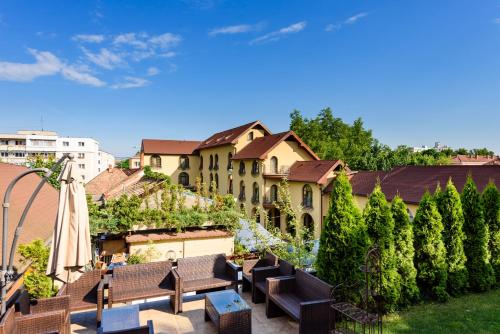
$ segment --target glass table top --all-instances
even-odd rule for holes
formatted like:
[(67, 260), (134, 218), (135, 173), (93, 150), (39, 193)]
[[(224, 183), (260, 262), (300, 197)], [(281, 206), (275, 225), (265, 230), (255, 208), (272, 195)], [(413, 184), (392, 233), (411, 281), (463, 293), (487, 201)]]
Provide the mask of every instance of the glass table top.
[(109, 309), (104, 309), (103, 311), (101, 325), (104, 332), (122, 330), (134, 328), (140, 326), (139, 319), (139, 305), (127, 305), (129, 306), (116, 307)]
[(221, 291), (213, 292), (207, 294), (206, 296), (219, 314), (222, 314), (246, 310), (250, 310), (250, 307), (245, 301), (242, 297), (233, 290), (225, 290)]

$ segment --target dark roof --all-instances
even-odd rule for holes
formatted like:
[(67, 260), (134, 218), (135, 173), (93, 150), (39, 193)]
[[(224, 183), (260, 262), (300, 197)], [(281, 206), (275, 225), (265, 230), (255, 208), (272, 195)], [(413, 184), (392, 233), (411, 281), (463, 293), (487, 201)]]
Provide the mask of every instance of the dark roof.
[(312, 161), (298, 161), (293, 164), (290, 168), (287, 178), (289, 181), (312, 182), (320, 184), (326, 184), (328, 174), (339, 166), (343, 166), (343, 162), (339, 160), (316, 160)]
[(85, 189), (86, 193), (97, 196), (100, 196), (105, 193), (109, 191), (119, 184), (127, 179), (131, 175), (139, 171), (139, 169), (132, 170), (130, 169), (112, 168), (108, 168), (103, 171), (96, 176), (85, 185)]
[(378, 177), (383, 191), (387, 198), (391, 201), (398, 193), (406, 203), (418, 204), (426, 190), (434, 192), (438, 183), (444, 188), (449, 178), (451, 178), (458, 191), (461, 192), (466, 181), (467, 176), (470, 174), (477, 186), (479, 191), (482, 191), (491, 179), (500, 189), (500, 166), (491, 165), (465, 166), (413, 166), (397, 167), (389, 172), (359, 172), (353, 175), (351, 181), (354, 195), (367, 196), (372, 192)]
[(250, 123), (216, 133), (205, 140), (199, 145), (198, 149), (202, 149), (219, 146), (230, 144), (234, 144), (243, 133), (249, 129), (256, 127), (260, 128), (266, 132), (266, 134), (272, 134), (263, 124), (258, 121), (255, 121)]
[(313, 152), (311, 148), (307, 145), (292, 131), (284, 132), (272, 135), (256, 138), (237, 153), (233, 158), (234, 160), (255, 159), (266, 159), (267, 153), (283, 141), (291, 139), (299, 143), (299, 146), (305, 149), (311, 156), (314, 160), (319, 160), (319, 157)]
[[(41, 239), (47, 242), (52, 236), (53, 230), (56, 219), (58, 207), (58, 191), (49, 184), (45, 183), (33, 203), (24, 223), (17, 245), (28, 243), (36, 239)], [(41, 179), (37, 174), (31, 174), (21, 179), (15, 186), (10, 198), (9, 221), (8, 246), (7, 249), (10, 250), (15, 228), (20, 218), (26, 204)], [(6, 189), (9, 183), (18, 175), (28, 169), (27, 167), (4, 163), (0, 163), (0, 197), (3, 202)], [(19, 267), (18, 256), (16, 253), (15, 261), (15, 265)], [(0, 219), (1, 226), (3, 226), (3, 214)], [(0, 228), (0, 239), (3, 234)]]
[(194, 152), (201, 142), (199, 141), (175, 140), (169, 140), (147, 139), (142, 139), (141, 151), (147, 154), (179, 155), (183, 154), (190, 155)]

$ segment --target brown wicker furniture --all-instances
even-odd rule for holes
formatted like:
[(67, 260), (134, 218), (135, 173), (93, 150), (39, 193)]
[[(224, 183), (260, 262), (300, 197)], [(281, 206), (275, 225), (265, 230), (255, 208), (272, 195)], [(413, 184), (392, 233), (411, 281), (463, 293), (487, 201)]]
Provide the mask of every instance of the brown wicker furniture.
[(332, 286), (324, 282), (318, 278), (299, 269), (295, 272), (295, 276), (270, 278), (267, 279), (266, 310), (267, 317), (270, 318), (282, 315), (287, 314), (295, 320), (299, 322), (299, 334), (312, 333), (317, 334), (328, 333), (330, 325), (329, 323), (330, 297)]
[(219, 290), (233, 287), (237, 292), (238, 286), (238, 268), (226, 259), (225, 254), (210, 255), (178, 259), (178, 267), (172, 270), (179, 279), (180, 288), (180, 292), (178, 303), (180, 312), (182, 312), (182, 293), (189, 292), (195, 292)]
[(58, 296), (66, 295), (70, 295), (70, 311), (76, 311), (92, 309), (97, 309), (97, 322), (101, 321), (104, 298), (103, 291), (104, 285), (101, 279), (102, 275), (101, 270), (93, 270), (83, 273), (76, 282), (64, 284), (58, 292)]
[(180, 292), (179, 287), (179, 280), (172, 270), (172, 264), (169, 260), (168, 261), (155, 262), (118, 267), (113, 270), (113, 275), (109, 278), (108, 287), (108, 308), (112, 307), (113, 303), (130, 301), (165, 296), (170, 296), (170, 301), (174, 314), (178, 313), (179, 309), (178, 304)]
[(252, 318), (251, 313), (251, 309), (245, 301), (233, 290), (226, 290), (209, 293), (205, 296), (205, 321), (211, 320), (218, 327), (218, 333), (225, 334), (249, 334), (252, 332), (251, 327)]
[(266, 279), (271, 277), (288, 276), (293, 275), (295, 271), (294, 266), (290, 263), (284, 260), (280, 259), (278, 266), (268, 267), (254, 268), (252, 274), (252, 303), (260, 303), (265, 301), (266, 295)]
[(15, 309), (12, 305), (12, 307), (8, 308), (6, 312), (0, 321), (0, 334), (12, 334), (17, 333), (17, 329), (15, 317)]
[(276, 266), (278, 265), (278, 257), (271, 253), (267, 252), (266, 253), (263, 259), (252, 259), (243, 261), (242, 270), (242, 291), (250, 291), (252, 286), (252, 273), (254, 268), (259, 268), (263, 267)]

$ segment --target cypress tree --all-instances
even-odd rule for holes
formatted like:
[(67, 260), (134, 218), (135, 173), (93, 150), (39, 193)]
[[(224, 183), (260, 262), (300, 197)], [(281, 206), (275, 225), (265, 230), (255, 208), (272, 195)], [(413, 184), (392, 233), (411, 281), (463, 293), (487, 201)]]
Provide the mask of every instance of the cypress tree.
[(394, 241), (394, 222), (389, 205), (381, 189), (380, 185), (377, 184), (368, 199), (363, 215), (371, 243), (378, 246), (381, 257), (381, 289), (380, 294), (384, 297), (386, 310), (391, 311), (395, 310), (401, 294), (401, 277), (397, 270)]
[(341, 172), (335, 179), (330, 199), (330, 205), (323, 229), (322, 230), (316, 264), (318, 277), (334, 285), (346, 282), (351, 284), (362, 278), (362, 274), (359, 268), (363, 263), (368, 241), (366, 232), (366, 228), (361, 218), (360, 212), (354, 203), (351, 185), (345, 173)]
[(496, 281), (497, 285), (500, 285), (500, 193), (493, 182), (491, 180), (484, 190), (482, 196), (482, 200), (483, 204), (485, 221), (489, 229), (490, 234), (489, 249), (491, 257), (491, 263), (496, 276)]
[(467, 238), (464, 243), (464, 248), (467, 259), (466, 265), (469, 273), (469, 286), (474, 291), (485, 291), (490, 289), (495, 279), (493, 270), (490, 261), (490, 254), (488, 249), (489, 239), (489, 231), (484, 219), (482, 205), (480, 195), (471, 176), (469, 175), (463, 189), (461, 197), (464, 219), (464, 231)]
[(417, 286), (416, 279), (417, 272), (414, 265), (413, 229), (413, 226), (410, 220), (406, 205), (400, 197), (397, 196), (392, 200), (391, 211), (394, 221), (394, 238), (396, 262), (398, 272), (401, 277), (401, 296), (399, 302), (400, 306), (406, 306), (418, 300), (419, 298), (419, 290)]
[(440, 215), (435, 202), (427, 191), (423, 196), (419, 204), (414, 221), (414, 234), (415, 264), (417, 271), (417, 283), (420, 290), (426, 298), (436, 299), (439, 301), (446, 301), (449, 296), (446, 290), (447, 275), (446, 250), (442, 238), (443, 227)]
[(437, 206), (442, 218), (443, 228), (443, 239), (446, 249), (446, 256), (448, 267), (448, 271), (447, 290), (451, 295), (456, 296), (465, 292), (468, 284), (468, 272), (466, 266), (466, 258), (463, 243), (465, 239), (465, 234), (463, 230), (464, 219), (460, 197), (458, 192), (453, 184), (450, 178), (445, 189), (439, 193), (436, 197)]

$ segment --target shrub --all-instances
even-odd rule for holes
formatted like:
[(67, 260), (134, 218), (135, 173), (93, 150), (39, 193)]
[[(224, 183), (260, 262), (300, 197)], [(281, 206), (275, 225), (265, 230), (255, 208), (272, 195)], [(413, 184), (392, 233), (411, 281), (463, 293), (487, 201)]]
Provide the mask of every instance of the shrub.
[[(394, 222), (390, 208), (382, 191), (378, 183), (369, 197), (363, 213), (364, 220), (367, 227), (368, 235), (372, 244), (378, 246), (381, 257), (381, 291), (379, 292), (384, 298), (386, 310), (394, 311), (400, 298), (401, 290), (401, 277), (397, 270), (394, 241)], [(373, 282), (375, 285), (379, 282)]]
[(136, 264), (146, 263), (146, 257), (142, 254), (130, 254), (127, 260), (127, 264), (131, 265)]
[(45, 275), (45, 273), (33, 270), (33, 271), (27, 273), (24, 277), (24, 284), (31, 298), (37, 299), (40, 298), (48, 298), (54, 296), (57, 292), (57, 287), (53, 286), (52, 279), (48, 276)]
[(396, 196), (393, 200), (391, 206), (391, 211), (394, 221), (394, 239), (396, 263), (397, 269), (401, 277), (401, 295), (399, 301), (399, 305), (406, 306), (417, 301), (419, 298), (419, 290), (416, 281), (417, 272), (415, 268), (413, 258), (414, 260), (413, 231), (413, 226), (410, 220), (406, 205), (400, 197)]
[(317, 257), (316, 268), (320, 278), (334, 285), (345, 282), (351, 284), (356, 282), (363, 277), (359, 267), (364, 263), (364, 256), (367, 250), (368, 240), (366, 229), (358, 209), (354, 204), (351, 185), (345, 173), (341, 172), (335, 179), (330, 199), (329, 209), (321, 235), (320, 240), (320, 245)]
[(488, 225), (485, 223), (480, 195), (471, 176), (469, 175), (463, 189), (461, 198), (465, 222), (464, 223), (464, 229), (467, 238), (464, 244), (464, 248), (467, 259), (466, 265), (469, 273), (469, 286), (474, 291), (487, 291), (493, 284), (495, 279), (493, 270), (490, 262), (490, 256), (488, 248), (489, 242), (489, 236)]
[(426, 298), (436, 299), (439, 301), (446, 301), (450, 295), (446, 292), (447, 276), (446, 251), (442, 238), (443, 227), (441, 217), (435, 203), (427, 191), (423, 196), (419, 204), (414, 221), (414, 234), (415, 264), (417, 271), (417, 283), (420, 290)]
[(448, 269), (447, 290), (451, 295), (456, 296), (465, 292), (468, 284), (468, 272), (465, 264), (467, 260), (464, 251), (463, 243), (465, 239), (465, 234), (463, 231), (463, 226), (464, 220), (460, 196), (458, 192), (450, 179), (443, 191), (437, 191), (435, 196), (437, 207), (442, 218), (443, 228), (443, 239), (446, 249), (446, 261), (448, 265)]
[(490, 236), (489, 248), (491, 256), (491, 263), (495, 272), (497, 285), (500, 285), (500, 193), (493, 182), (490, 181), (484, 190), (482, 195), (482, 199), (484, 211), (485, 222), (489, 228)]

